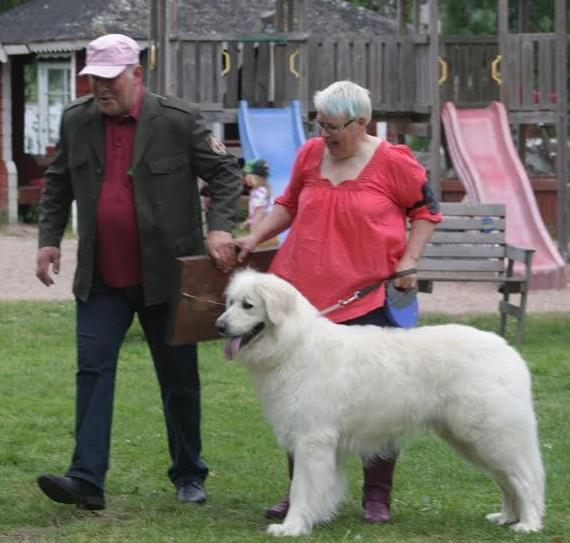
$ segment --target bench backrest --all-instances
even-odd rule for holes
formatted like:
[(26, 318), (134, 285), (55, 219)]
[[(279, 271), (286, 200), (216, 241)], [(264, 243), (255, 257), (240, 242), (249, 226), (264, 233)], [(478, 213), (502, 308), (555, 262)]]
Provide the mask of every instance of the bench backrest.
[(437, 227), (428, 245), (424, 251), (418, 267), (421, 276), (428, 276), (437, 275), (437, 272), (454, 272), (475, 273), (479, 275), (483, 273), (502, 273), (505, 269), (505, 204), (481, 204), (441, 203), (441, 209), (444, 219)]

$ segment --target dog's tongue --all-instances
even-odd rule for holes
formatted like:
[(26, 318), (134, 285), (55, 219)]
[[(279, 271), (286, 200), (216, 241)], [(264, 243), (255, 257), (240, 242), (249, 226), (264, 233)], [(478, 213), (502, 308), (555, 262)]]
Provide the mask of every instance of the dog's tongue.
[(239, 349), (241, 341), (241, 337), (231, 337), (227, 338), (224, 351), (226, 359), (231, 360), (235, 357), (235, 355)]

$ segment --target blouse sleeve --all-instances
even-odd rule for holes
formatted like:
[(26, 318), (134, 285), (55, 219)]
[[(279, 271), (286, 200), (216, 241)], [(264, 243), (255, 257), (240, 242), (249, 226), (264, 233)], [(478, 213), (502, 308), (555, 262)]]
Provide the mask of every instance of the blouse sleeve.
[(398, 204), (405, 209), (408, 217), (412, 221), (421, 219), (436, 223), (441, 222), (442, 218), (439, 208), (439, 203), (429, 185), (425, 169), (416, 159), (408, 147), (404, 145), (395, 145), (391, 150), (389, 157), (391, 173), (393, 196)]
[(299, 196), (303, 187), (303, 172), (306, 167), (311, 150), (315, 147), (315, 139), (310, 139), (298, 151), (294, 164), (290, 180), (285, 189), (282, 195), (276, 198), (275, 203), (285, 207), (292, 218), (295, 218), (298, 207)]

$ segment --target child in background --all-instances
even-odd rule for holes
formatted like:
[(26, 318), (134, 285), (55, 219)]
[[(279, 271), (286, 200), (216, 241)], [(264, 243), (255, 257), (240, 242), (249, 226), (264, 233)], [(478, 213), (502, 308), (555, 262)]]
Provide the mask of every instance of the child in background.
[(269, 175), (269, 165), (264, 159), (253, 159), (246, 162), (241, 170), (245, 175), (244, 181), (250, 190), (249, 194), (248, 215), (247, 220), (242, 223), (241, 227), (253, 231), (263, 218), (272, 208), (274, 199), (271, 193), (271, 187), (268, 179)]

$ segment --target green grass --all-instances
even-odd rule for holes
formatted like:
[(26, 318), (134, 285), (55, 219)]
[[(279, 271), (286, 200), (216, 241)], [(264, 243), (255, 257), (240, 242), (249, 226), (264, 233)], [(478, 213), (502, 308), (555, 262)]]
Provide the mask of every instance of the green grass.
[[(67, 467), (73, 443), (74, 351), (74, 307), (72, 303), (17, 303), (0, 303), (0, 541), (13, 543), (28, 542), (72, 543), (93, 542), (244, 542), (269, 541), (261, 511), (280, 497), (286, 486), (284, 454), (278, 449), (242, 366), (224, 361), (219, 341), (201, 345), (204, 455), (212, 471), (207, 483), (209, 502), (204, 507), (178, 504), (166, 475), (168, 460), (158, 389), (139, 326), (133, 326), (122, 351), (117, 385), (111, 469), (107, 481), (107, 509), (101, 513), (83, 512), (72, 507), (52, 503), (40, 493), (34, 481), (43, 472), (62, 473)], [(316, 529), (308, 540), (316, 542), (450, 543), (497, 542), (570, 542), (570, 441), (568, 427), (570, 396), (570, 314), (530, 317), (521, 349), (533, 372), (543, 454), (548, 478), (548, 500), (545, 530), (540, 534), (526, 536), (486, 524), (483, 515), (498, 508), (500, 495), (491, 482), (452, 453), (445, 444), (427, 435), (412, 442), (403, 454), (397, 470), (393, 507), (394, 523), (382, 527), (367, 525), (360, 521), (360, 465), (355, 459), (349, 463), (350, 491), (335, 521)], [(496, 329), (498, 318), (494, 315), (462, 319), (484, 329)], [(449, 322), (449, 317), (431, 316), (429, 322)]]

